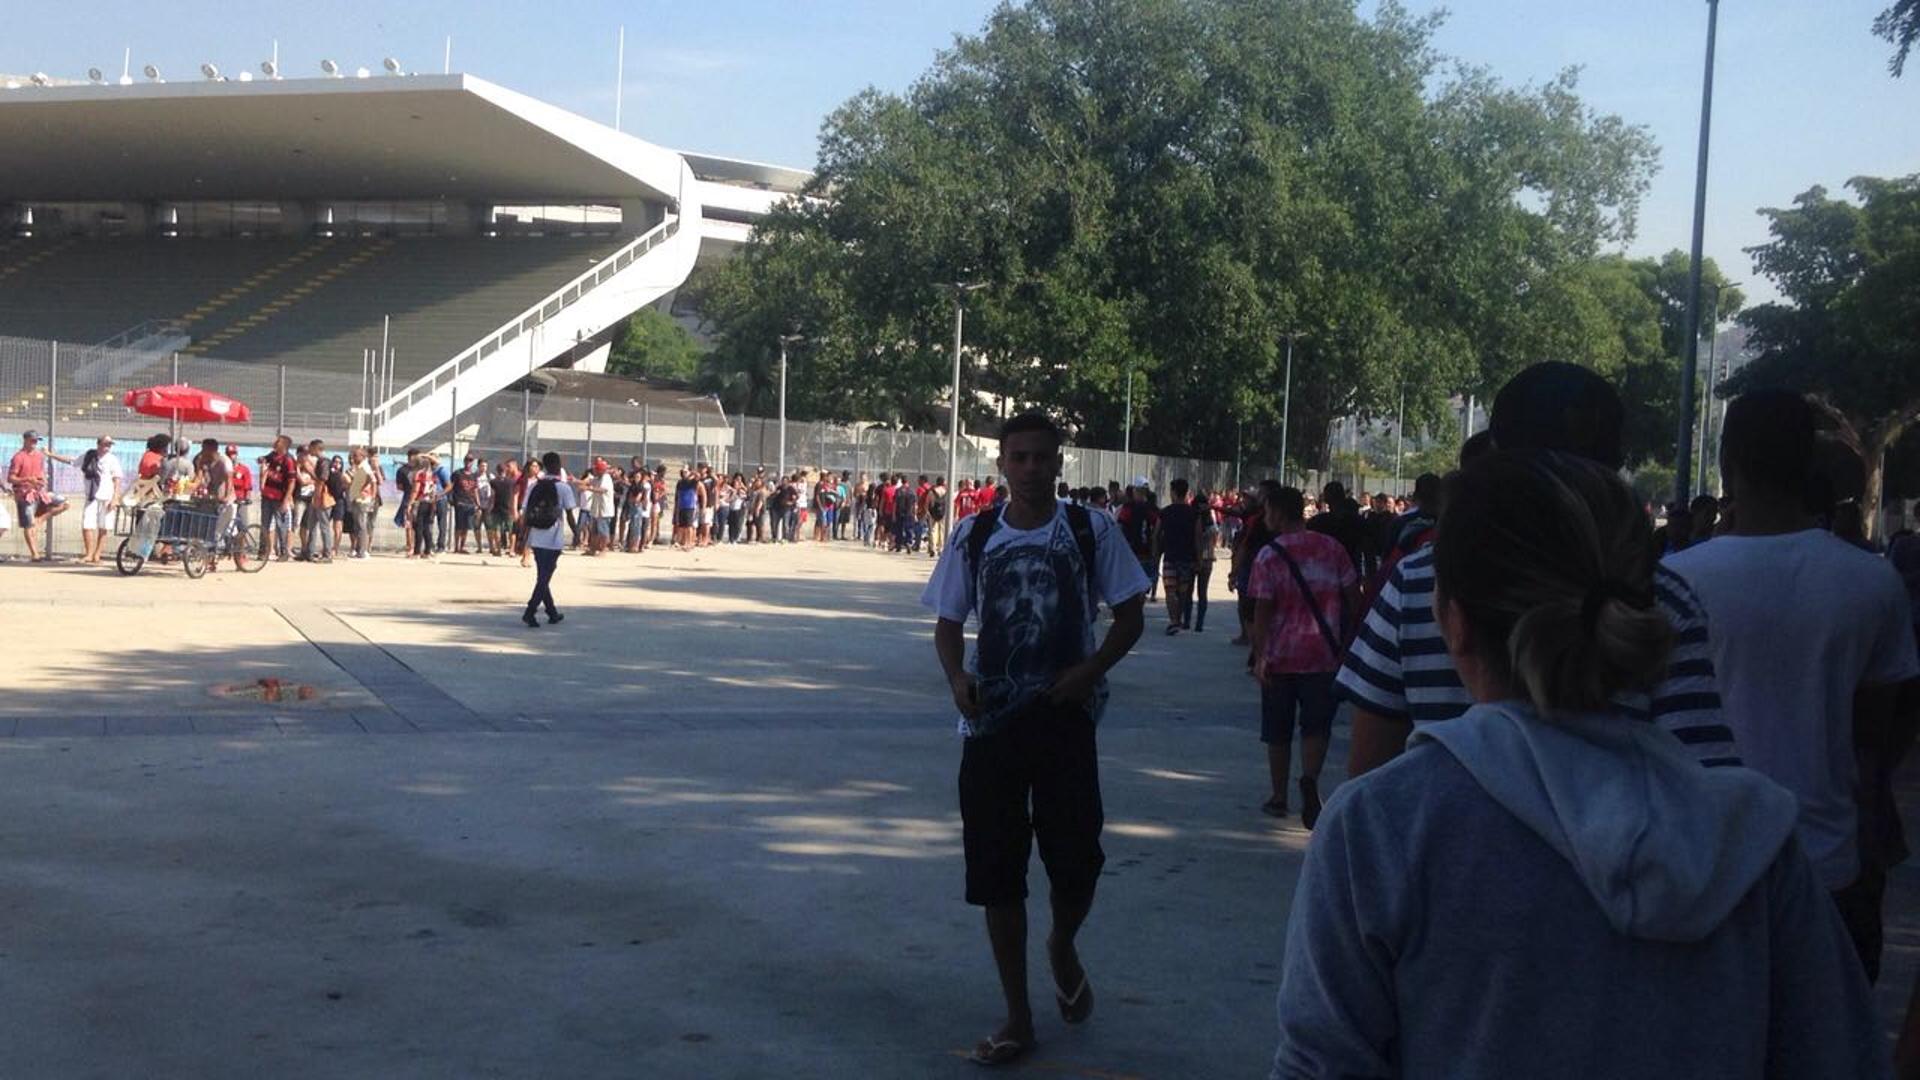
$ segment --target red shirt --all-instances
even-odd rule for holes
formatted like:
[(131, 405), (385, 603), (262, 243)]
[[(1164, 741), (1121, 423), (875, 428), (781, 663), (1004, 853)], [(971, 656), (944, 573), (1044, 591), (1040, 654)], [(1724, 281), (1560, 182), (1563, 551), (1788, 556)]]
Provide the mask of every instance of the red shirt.
[(164, 462), (164, 456), (159, 452), (152, 450), (147, 450), (142, 455), (137, 466), (137, 476), (141, 479), (154, 479), (158, 477)]
[(233, 461), (232, 466), (232, 482), (235, 500), (244, 500), (250, 499), (253, 488), (253, 477), (249, 468), (239, 461)]
[(1267, 630), (1265, 655), (1269, 674), (1334, 672), (1340, 668), (1340, 654), (1328, 641), (1308, 603), (1318, 607), (1328, 627), (1336, 636), (1342, 632), (1343, 594), (1357, 585), (1357, 573), (1344, 547), (1330, 536), (1302, 530), (1275, 538), (1298, 565), (1312, 595), (1304, 598), (1286, 561), (1268, 545), (1259, 550), (1250, 577), (1248, 594), (1252, 599), (1273, 601), (1272, 620)]

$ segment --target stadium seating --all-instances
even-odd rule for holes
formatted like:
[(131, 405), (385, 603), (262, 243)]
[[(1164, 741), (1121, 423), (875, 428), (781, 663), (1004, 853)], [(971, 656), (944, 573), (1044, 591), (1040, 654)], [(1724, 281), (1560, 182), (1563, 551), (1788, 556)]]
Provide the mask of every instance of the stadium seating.
[(178, 319), (194, 339), (189, 352), (225, 360), (279, 364), (359, 375), (362, 348), (379, 346), (383, 316), (392, 316), (390, 341), (400, 382), (427, 372), (584, 271), (625, 242), (616, 236), (214, 238), (34, 237), (0, 244), (0, 334), (88, 343), (98, 342), (150, 318)]

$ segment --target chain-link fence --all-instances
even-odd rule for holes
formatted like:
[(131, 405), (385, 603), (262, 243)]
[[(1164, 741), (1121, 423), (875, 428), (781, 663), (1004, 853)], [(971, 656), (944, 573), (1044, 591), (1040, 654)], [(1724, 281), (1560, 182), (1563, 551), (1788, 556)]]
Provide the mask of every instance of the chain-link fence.
[[(283, 366), (0, 336), (0, 462), (11, 457), (24, 430), (38, 430), (47, 449), (76, 460), (102, 435), (112, 435), (128, 476), (148, 436), (166, 431), (193, 442), (210, 437), (239, 446), (241, 460), (250, 464), (268, 451), (275, 435), (283, 432), (303, 443), (316, 437), (338, 452), (366, 435), (359, 427), (375, 393), (363, 378)], [(447, 419), (413, 444), (455, 460), (470, 453), (489, 461), (559, 451), (574, 469), (596, 456), (620, 463), (708, 463), (730, 472), (819, 470), (871, 475), (886, 473), (983, 479), (996, 473), (997, 440), (963, 434), (950, 466), (948, 434), (902, 431), (880, 425), (787, 421), (767, 418), (725, 415), (712, 401), (688, 402), (689, 407), (604, 402), (521, 391), (500, 392), (475, 402), (447, 401)], [(1178, 476), (1198, 490), (1254, 483), (1273, 470), (1252, 466), (1069, 446), (1062, 480), (1074, 488), (1133, 482), (1142, 476), (1159, 492)], [(129, 390), (172, 382), (204, 387), (248, 404), (251, 419), (241, 424), (178, 423), (131, 414), (122, 403)], [(83, 493), (84, 481), (76, 468), (56, 464), (50, 477), (54, 492), (73, 498)], [(64, 553), (78, 548), (79, 513), (56, 518), (53, 543)], [(378, 447), (391, 477), (405, 447)], [(18, 551), (18, 536), (0, 542), (0, 551)]]

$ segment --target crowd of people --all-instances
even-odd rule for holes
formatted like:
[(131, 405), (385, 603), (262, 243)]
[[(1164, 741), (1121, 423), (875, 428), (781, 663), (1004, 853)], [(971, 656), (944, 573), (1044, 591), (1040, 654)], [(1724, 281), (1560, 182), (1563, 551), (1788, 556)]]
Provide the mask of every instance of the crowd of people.
[[(1025, 969), (1027, 860), (1035, 839), (1051, 885), (1047, 958), (1062, 1021), (1081, 1024), (1093, 1013), (1092, 981), (1075, 945), (1100, 883), (1102, 810), (1093, 734), (1108, 697), (1105, 676), (1136, 643), (1154, 584), (1166, 592), (1168, 635), (1203, 627), (1208, 551), (1227, 550), (1273, 787), (1262, 809), (1284, 818), (1296, 783), (1312, 840), (1289, 915), (1273, 1076), (1757, 1075), (1859, 1077), (1920, 1074), (1920, 994), (1891, 1057), (1868, 991), (1879, 975), (1886, 875), (1908, 855), (1891, 779), (1920, 726), (1914, 592), (1920, 592), (1920, 539), (1900, 534), (1883, 556), (1821, 484), (1815, 407), (1794, 392), (1753, 391), (1728, 405), (1721, 461), (1727, 496), (1691, 502), (1662, 528), (1620, 477), (1625, 407), (1605, 380), (1573, 365), (1543, 363), (1511, 380), (1449, 477), (1422, 476), (1406, 506), (1328, 486), (1317, 501), (1274, 480), (1222, 498), (1174, 483), (1163, 506), (1150, 491), (1057, 491), (1060, 433), (1039, 414), (1009, 421), (1001, 453), (1013, 497), (961, 523), (924, 594), (964, 739), (959, 779), (967, 901), (982, 907), (1008, 1017), (971, 1055), (985, 1066), (1022, 1061), (1038, 1043)], [(1324, 802), (1319, 783), (1336, 709), (1353, 708), (1347, 778)]]

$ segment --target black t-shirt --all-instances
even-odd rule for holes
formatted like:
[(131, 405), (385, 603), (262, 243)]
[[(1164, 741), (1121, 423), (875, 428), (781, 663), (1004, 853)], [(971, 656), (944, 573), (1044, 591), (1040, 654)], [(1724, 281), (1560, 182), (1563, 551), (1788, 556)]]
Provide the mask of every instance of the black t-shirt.
[(496, 476), (490, 480), (494, 495), (493, 508), (503, 514), (511, 510), (515, 481), (505, 476)]
[(1150, 539), (1154, 525), (1159, 519), (1159, 514), (1152, 508), (1143, 503), (1129, 503), (1117, 514), (1124, 538), (1137, 557), (1144, 559), (1150, 555)]
[(474, 478), (470, 471), (463, 467), (453, 473), (451, 478), (452, 484), (451, 498), (454, 505), (462, 507), (472, 507), (477, 505), (477, 499), (474, 490)]
[(1160, 524), (1163, 558), (1176, 562), (1195, 562), (1198, 558), (1195, 535), (1199, 510), (1191, 503), (1171, 503), (1160, 512)]
[(1361, 565), (1361, 557), (1366, 545), (1366, 528), (1358, 513), (1357, 505), (1349, 501), (1338, 505), (1326, 513), (1317, 515), (1307, 522), (1307, 530), (1328, 535), (1341, 544), (1356, 567)]

